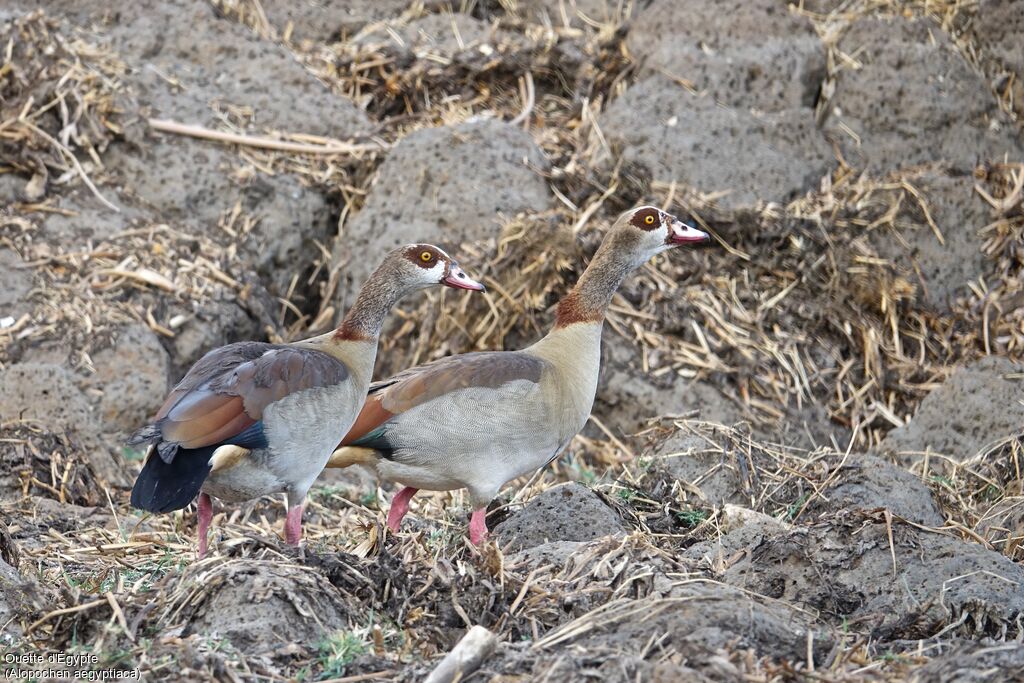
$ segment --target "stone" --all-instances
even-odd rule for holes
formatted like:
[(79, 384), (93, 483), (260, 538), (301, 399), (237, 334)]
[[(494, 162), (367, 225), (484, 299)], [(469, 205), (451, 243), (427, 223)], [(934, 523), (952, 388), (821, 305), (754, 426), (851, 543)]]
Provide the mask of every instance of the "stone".
[(641, 65), (640, 75), (665, 74), (691, 82), (694, 88), (732, 107), (768, 111), (802, 108), (813, 109), (826, 71), (825, 50), (811, 22), (777, 0), (727, 0), (710, 3), (700, 0), (655, 0), (642, 11), (632, 24), (626, 42), (629, 51)]
[(763, 202), (786, 203), (817, 187), (822, 177), (828, 175), (834, 163), (830, 148), (816, 127), (810, 110), (789, 110), (768, 114), (753, 114), (719, 106), (709, 97), (695, 96), (663, 76), (654, 76), (634, 84), (610, 104), (600, 121), (603, 132), (625, 161), (645, 169), (651, 180), (680, 185), (707, 194), (715, 194), (715, 203), (723, 209), (748, 210)]
[(1024, 367), (999, 356), (990, 356), (964, 366), (922, 400), (914, 417), (904, 425), (893, 429), (878, 446), (879, 453), (908, 453), (907, 457), (920, 458), (926, 450), (961, 462), (980, 453), (986, 446), (1018, 432), (1024, 424), (1024, 383), (1019, 379)]
[(494, 529), (494, 534), (500, 546), (509, 548), (512, 552), (556, 541), (588, 541), (606, 536), (624, 534), (625, 528), (619, 515), (602, 501), (596, 494), (582, 485), (573, 482), (558, 485), (547, 490), (530, 500), (524, 508), (507, 519)]
[[(948, 162), (961, 169), (971, 169), (977, 162), (1002, 160), (1005, 153), (1017, 158), (1021, 151), (1011, 124), (1001, 113), (984, 79), (973, 71), (957, 50), (951, 39), (931, 19), (887, 19), (872, 17), (855, 22), (838, 44), (841, 51), (856, 58), (861, 68), (846, 67), (839, 73), (828, 123), (845, 149), (848, 163), (878, 173), (930, 162)], [(845, 125), (858, 139), (840, 129)]]
[(388, 251), (400, 245), (416, 242), (430, 242), (451, 248), (467, 241), (497, 240), (503, 220), (522, 212), (540, 212), (550, 207), (551, 194), (540, 172), (548, 166), (544, 155), (528, 134), (520, 128), (494, 120), (480, 120), (452, 126), (418, 130), (404, 138), (394, 147), (382, 165), (365, 205), (344, 229), (335, 251), (335, 258), (344, 264), (339, 290), (339, 310), (347, 310), (360, 286)]
[(99, 417), (103, 430), (129, 433), (140, 427), (153, 417), (164, 401), (170, 384), (170, 364), (169, 355), (154, 332), (142, 325), (132, 325), (120, 329), (110, 346), (94, 354), (92, 358), (96, 372), (88, 380), (88, 385), (101, 393), (98, 401)]
[(24, 262), (16, 252), (10, 249), (0, 249), (0, 320), (9, 317), (15, 321), (33, 309), (28, 297), (33, 285), (33, 278), (32, 269), (25, 266)]
[[(952, 176), (939, 173), (926, 173), (906, 180), (920, 192), (930, 215), (943, 237), (944, 244), (940, 243), (918, 202), (906, 196), (895, 221), (901, 225), (896, 236), (890, 229), (869, 232), (871, 243), (880, 256), (892, 262), (900, 276), (917, 285), (919, 299), (935, 310), (948, 311), (957, 297), (968, 295), (967, 282), (976, 280), (985, 273), (988, 262), (981, 249), (983, 242), (980, 232), (991, 220), (988, 205), (976, 194), (974, 177), (968, 175)], [(896, 201), (895, 190), (881, 190), (870, 197), (870, 206), (862, 207), (861, 216), (872, 220), (885, 214)]]

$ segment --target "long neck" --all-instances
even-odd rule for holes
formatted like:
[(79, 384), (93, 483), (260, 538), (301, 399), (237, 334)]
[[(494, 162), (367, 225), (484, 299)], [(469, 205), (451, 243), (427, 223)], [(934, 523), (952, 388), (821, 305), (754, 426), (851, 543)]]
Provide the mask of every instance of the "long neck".
[(354, 304), (333, 334), (334, 339), (340, 341), (360, 341), (377, 342), (384, 320), (392, 308), (407, 292), (397, 284), (398, 279), (389, 264), (385, 262), (373, 272), (362, 287)]
[(616, 247), (613, 240), (606, 239), (575, 286), (558, 304), (554, 329), (559, 329), (577, 323), (598, 323), (603, 321), (612, 297), (627, 275), (636, 267), (625, 251)]

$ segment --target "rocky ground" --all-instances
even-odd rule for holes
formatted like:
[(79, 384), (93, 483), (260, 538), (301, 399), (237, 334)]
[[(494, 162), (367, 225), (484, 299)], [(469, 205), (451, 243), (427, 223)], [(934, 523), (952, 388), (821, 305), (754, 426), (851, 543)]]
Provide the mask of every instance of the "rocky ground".
[[(12, 0), (0, 10), (0, 623), (7, 652), (95, 652), (104, 668), (140, 669), (148, 680), (421, 680), (472, 624), (487, 626), (500, 642), (471, 680), (1007, 680), (1024, 677), (1024, 249), (1024, 4), (1010, 0), (624, 0), (146, 1)], [(488, 515), (494, 542), (475, 549), (464, 539), (468, 504), (461, 493), (422, 495), (397, 537), (382, 527), (389, 494), (362, 471), (326, 474), (310, 496), (305, 554), (283, 546), (281, 502), (267, 499), (217, 512), (211, 558), (196, 560), (192, 512), (152, 518), (129, 509), (128, 492), (142, 454), (122, 445), (190, 364), (213, 346), (241, 339), (291, 340), (329, 329), (383, 249), (416, 239), (443, 242), (491, 288), (487, 298), (429, 294), (407, 303), (389, 324), (378, 374), (454, 352), (520, 346), (537, 337), (617, 213), (645, 201), (691, 216), (715, 235), (714, 249), (662, 256), (623, 286), (606, 327), (603, 377), (592, 422), (549, 469), (504, 491)], [(173, 132), (177, 123), (246, 138), (231, 144)], [(294, 146), (267, 150), (259, 138)]]

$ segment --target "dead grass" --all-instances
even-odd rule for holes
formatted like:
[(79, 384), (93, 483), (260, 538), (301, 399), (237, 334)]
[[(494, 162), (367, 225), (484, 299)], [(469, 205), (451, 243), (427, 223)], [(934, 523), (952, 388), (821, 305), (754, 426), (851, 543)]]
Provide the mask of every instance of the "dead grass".
[(60, 186), (79, 179), (111, 210), (118, 209), (96, 189), (89, 172), (102, 168), (101, 154), (114, 136), (125, 133), (119, 117), (124, 106), (119, 79), (127, 67), (115, 56), (79, 39), (59, 35), (56, 21), (37, 11), (13, 22), (3, 36), (5, 46), (4, 65), (0, 72), (0, 145), (4, 161), (2, 171), (31, 175), (31, 180), (25, 191), (28, 204), (43, 196), (47, 184)]
[[(718, 250), (650, 263), (615, 299), (609, 325), (642, 347), (645, 373), (715, 383), (758, 425), (773, 425), (819, 403), (853, 439), (811, 452), (763, 443), (736, 429), (693, 423), (676, 426), (704, 439), (725, 465), (743, 473), (752, 508), (795, 525), (841, 472), (849, 449), (862, 452), (912, 415), (919, 400), (963, 363), (989, 353), (1021, 358), (1024, 341), (1020, 248), (1024, 235), (1024, 164), (1002, 164), (976, 169), (977, 191), (993, 209), (982, 233), (991, 273), (947, 314), (925, 309), (913, 284), (869, 247), (867, 230), (937, 229), (912, 175), (871, 179), (843, 165), (816, 192), (791, 204), (736, 217), (719, 211), (711, 199), (645, 181), (641, 170), (595, 162), (605, 145), (596, 116), (631, 74), (632, 64), (613, 23), (580, 29), (527, 24), (514, 41), (499, 34), (488, 53), (466, 47), (455, 55), (416, 59), (382, 26), (367, 27), (355, 41), (335, 45), (293, 46), (286, 27), (271, 27), (257, 0), (216, 3), (268, 39), (283, 41), (330, 88), (363, 103), (383, 123), (369, 140), (383, 150), (414, 129), (493, 115), (528, 127), (553, 163), (548, 177), (560, 204), (547, 214), (512, 216), (495, 242), (464, 245), (465, 256), (493, 292), (486, 297), (434, 297), (402, 312), (381, 352), (391, 371), (450, 352), (519, 346), (546, 331), (552, 306), (575, 278), (617, 212), (643, 200), (690, 214), (716, 234)], [(20, 426), (2, 438), (42, 458), (59, 450), (48, 471), (31, 470), (24, 493), (110, 509), (103, 522), (58, 531), (28, 496), (3, 510), (19, 521), (10, 529), (22, 546), (22, 563), (52, 595), (19, 625), (37, 648), (85, 647), (158, 678), (177, 671), (212, 680), (230, 670), (270, 680), (323, 673), (339, 662), (338, 648), (303, 645), (279, 662), (253, 657), (182, 629), (183, 614), (202, 605), (217, 581), (239, 563), (265, 562), (326, 576), (344, 598), (404, 625), (353, 618), (346, 633), (357, 644), (341, 675), (398, 671), (422, 673), (463, 626), (481, 621), (511, 642), (529, 637), (540, 651), (552, 649), (591, 629), (660, 604), (633, 591), (647, 573), (685, 574), (672, 552), (723, 533), (723, 512), (705, 503), (683, 482), (667, 480), (628, 460), (644, 441), (577, 437), (566, 456), (515, 491), (493, 515), (499, 518), (534, 494), (566, 478), (593, 478), (636, 529), (626, 538), (591, 547), (563, 568), (513, 566), (494, 545), (475, 550), (464, 539), (466, 505), (459, 493), (418, 497), (413, 516), (434, 521), (410, 524), (396, 540), (388, 538), (377, 503), (340, 490), (322, 490), (309, 501), (306, 532), (313, 558), (302, 561), (278, 544), (278, 507), (265, 500), (217, 514), (215, 557), (194, 562), (192, 514), (140, 518), (130, 511), (120, 491), (108, 503), (89, 491), (67, 491), (76, 443), (52, 443)], [(331, 325), (338, 266), (330, 265), (328, 245), (311, 259), (313, 276), (293, 286), (319, 305), (304, 309), (285, 298), (265, 306), (266, 293), (248, 279), (233, 243), (253, 225), (239, 206), (227, 213), (213, 234), (189, 235), (154, 220), (75, 253), (37, 238), (36, 218), (55, 207), (28, 200), (0, 213), (0, 243), (16, 251), (33, 267), (35, 312), (0, 330), (0, 364), (14, 344), (63, 338), (77, 368), (90, 368), (89, 354), (108, 329), (139, 321), (170, 338), (195, 305), (225, 298), (248, 302), (269, 339), (294, 339)], [(8, 52), (0, 72), (2, 169), (63, 187), (101, 177), (103, 147), (121, 133), (117, 58), (57, 32), (54, 22), (36, 13), (3, 36)], [(1022, 561), (1021, 441), (1017, 437), (931, 482), (950, 520), (949, 531)], [(288, 173), (341, 194), (340, 227), (361, 207), (383, 153), (305, 155), (239, 146), (244, 173)], [(842, 18), (875, 12), (929, 14), (954, 33), (970, 62), (988, 70), (961, 27), (972, 2), (852, 0), (830, 15), (810, 14), (828, 43)], [(881, 660), (877, 644), (855, 634), (813, 678), (899, 680), (938, 649)], [(807, 672), (737, 652), (729, 655), (743, 672), (763, 680), (790, 680)], [(592, 61), (579, 71), (567, 70), (560, 45), (569, 40)], [(311, 144), (332, 143), (287, 131), (265, 131), (274, 139)], [(399, 20), (400, 25), (431, 11), (418, 4)], [(560, 598), (572, 594), (583, 597), (567, 612)], [(915, 207), (916, 224), (905, 222), (906, 206)], [(868, 221), (859, 209), (867, 203), (877, 209)], [(223, 131), (243, 131), (226, 115)], [(34, 83), (48, 84), (37, 102)], [(1008, 112), (1017, 106), (998, 92)], [(833, 49), (830, 66), (843, 63)]]
[[(632, 67), (612, 23), (579, 29), (535, 26), (514, 34), (493, 23), (486, 51), (471, 43), (432, 59), (418, 53), (395, 32), (428, 12), (421, 6), (388, 25), (371, 25), (348, 43), (295, 47), (301, 60), (332, 88), (363, 103), (383, 121), (375, 139), (382, 150), (413, 129), (490, 115), (520, 121), (535, 133), (551, 160), (550, 181), (561, 202), (550, 214), (512, 217), (497, 243), (466, 246), (467, 255), (496, 293), (441, 306), (436, 294), (416, 310), (407, 310), (398, 331), (418, 330), (418, 335), (390, 335), (381, 352), (388, 372), (446, 353), (517, 345), (546, 330), (552, 305), (580, 271), (580, 264), (616, 212), (644, 200), (695, 216), (719, 236), (716, 253), (656, 262), (618, 298), (609, 323), (617, 332), (643, 346), (647, 373), (716, 382), (758, 424), (770, 425), (823, 401), (836, 428), (857, 434), (859, 447), (873, 444), (912, 414), (917, 402), (960, 363), (988, 352), (1019, 357), (1022, 339), (1017, 300), (1021, 275), (1014, 253), (1022, 233), (1022, 166), (1010, 164), (977, 169), (978, 191), (991, 205), (993, 220), (982, 233), (997, 277), (975, 284), (972, 297), (947, 316), (922, 308), (915, 286), (872, 250), (864, 235), (873, 230), (928, 229), (942, 239), (912, 176), (872, 179), (842, 165), (821, 190), (786, 207), (768, 206), (757, 216), (725, 216), (704, 198), (687, 195), (676, 187), (650, 186), (633, 170), (595, 162), (605, 143), (595, 120), (603, 102), (623, 84)], [(94, 326), (140, 319), (165, 336), (174, 334), (175, 315), (154, 316), (151, 305), (120, 301), (124, 290), (165, 290), (183, 301), (238, 295), (247, 287), (239, 281), (240, 264), (230, 244), (250, 219), (237, 208), (221, 225), (223, 241), (176, 233), (167, 226), (151, 226), (85, 254), (49, 254), (50, 244), (31, 244), (31, 224), (12, 216), (6, 240), (45, 274), (44, 292), (61, 292), (36, 334), (67, 330), (72, 338), (90, 336)], [(288, 154), (242, 146), (238, 149), (249, 173), (291, 173), (308, 183), (338, 189), (342, 195), (341, 226), (361, 205), (381, 153), (367, 150), (348, 155)], [(283, 300), (260, 324), (272, 338), (292, 339), (328, 327), (339, 314), (332, 306), (340, 264), (329, 265), (325, 244), (305, 281), (296, 278), (292, 292), (318, 304), (315, 310)], [(899, 13), (925, 13), (950, 26), (970, 3), (901, 3)], [(827, 37), (841, 15), (894, 11), (888, 2), (845, 3), (834, 15), (813, 16)], [(273, 39), (258, 2), (237, 2), (220, 8)], [(594, 61), (581, 74), (561, 66), (559, 46), (569, 39)], [(182, 257), (174, 242), (201, 239), (203, 259)], [(112, 80), (73, 81), (92, 89), (89, 101), (111, 98), (102, 88)], [(38, 16), (29, 24), (42, 41), (53, 26)], [(907, 224), (900, 207), (917, 206), (920, 225)], [(279, 139), (320, 144), (328, 141), (271, 131)], [(114, 306), (80, 295), (82, 281), (101, 299), (120, 299)], [(876, 220), (862, 220), (864, 205), (875, 205)], [(118, 64), (114, 56), (99, 57), (88, 51), (102, 65)], [(99, 121), (107, 106), (84, 110)], [(226, 133), (242, 131), (227, 116)]]
[[(22, 569), (53, 593), (47, 603), (20, 616), (26, 639), (38, 648), (94, 652), (119, 666), (142, 669), (144, 676), (165, 675), (178, 661), (181, 675), (212, 679), (227, 667), (243, 677), (346, 676), (390, 672), (402, 680), (414, 680), (451, 647), (464, 628), (480, 622), (512, 647), (494, 666), (528, 667), (582, 638), (668, 610), (692, 589), (727, 590), (681, 556), (694, 543), (715, 540), (743, 523), (732, 509), (715, 507), (695, 494), (703, 479), (684, 483), (645, 458), (608, 470), (619, 474), (594, 487), (624, 518), (630, 533), (581, 546), (564, 565), (526, 560), (494, 545), (471, 547), (464, 533), (469, 506), (460, 493), (420, 495), (399, 536), (388, 534), (377, 502), (340, 489), (319, 489), (309, 500), (305, 525), (307, 553), (302, 557), (279, 541), (282, 522), (278, 501), (265, 500), (215, 511), (211, 558), (194, 559), (194, 513), (143, 517), (119, 500), (84, 525), (53, 525), (53, 510), (29, 498), (3, 509), (19, 521), (8, 530), (19, 541)], [(750, 496), (749, 509), (795, 527), (828, 486), (842, 480), (847, 454), (825, 448), (812, 452), (757, 441), (741, 430), (700, 422), (665, 423), (646, 435), (655, 441), (683, 433), (705, 443), (700, 450), (740, 475)], [(851, 628), (826, 662), (819, 661), (815, 676), (832, 681), (859, 677), (867, 666), (881, 680), (897, 680), (943, 650), (940, 641), (916, 652), (871, 640), (868, 624)], [(203, 628), (194, 632), (189, 625), (198, 618), (224, 628), (242, 626), (279, 602), (294, 605), (296, 621), (326, 621), (334, 611), (344, 615), (346, 627), (327, 633), (331, 642), (298, 641), (254, 655)], [(980, 519), (987, 500), (983, 486), (1016, 478), (1020, 441), (984, 455), (988, 468), (966, 464), (947, 488), (963, 493), (943, 501), (954, 519)], [(769, 680), (785, 680), (804, 666), (738, 651), (724, 654), (738, 670)], [(566, 460), (506, 494), (508, 502), (492, 510), (491, 523), (563, 478)], [(254, 612), (217, 616), (213, 597), (229, 585), (250, 587)], [(979, 541), (969, 528), (950, 525), (940, 531)], [(745, 595), (759, 604), (774, 605), (775, 600), (746, 590)], [(661, 649), (661, 658), (673, 661), (672, 651)], [(588, 446), (581, 439), (572, 451)]]

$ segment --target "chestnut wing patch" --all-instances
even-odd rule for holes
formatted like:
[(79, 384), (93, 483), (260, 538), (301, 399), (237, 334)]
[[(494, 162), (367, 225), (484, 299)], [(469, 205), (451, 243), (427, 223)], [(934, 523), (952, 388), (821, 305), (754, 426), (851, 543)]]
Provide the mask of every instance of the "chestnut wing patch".
[(248, 440), (262, 438), (262, 429), (256, 429), (269, 405), (293, 393), (311, 388), (338, 384), (349, 379), (349, 370), (342, 362), (323, 352), (287, 346), (248, 342), (230, 345), (213, 351), (202, 358), (173, 390), (152, 424), (136, 432), (129, 443), (155, 443), (162, 459), (170, 463), (179, 448), (191, 449), (235, 442), (241, 434)]
[(525, 380), (538, 383), (547, 364), (540, 358), (521, 352), (479, 352), (448, 357), (402, 372), (387, 380), (371, 385), (368, 398), (355, 423), (341, 445), (384, 446), (373, 442), (381, 435), (383, 425), (396, 415), (460, 389), (475, 387), (496, 389), (512, 381)]

